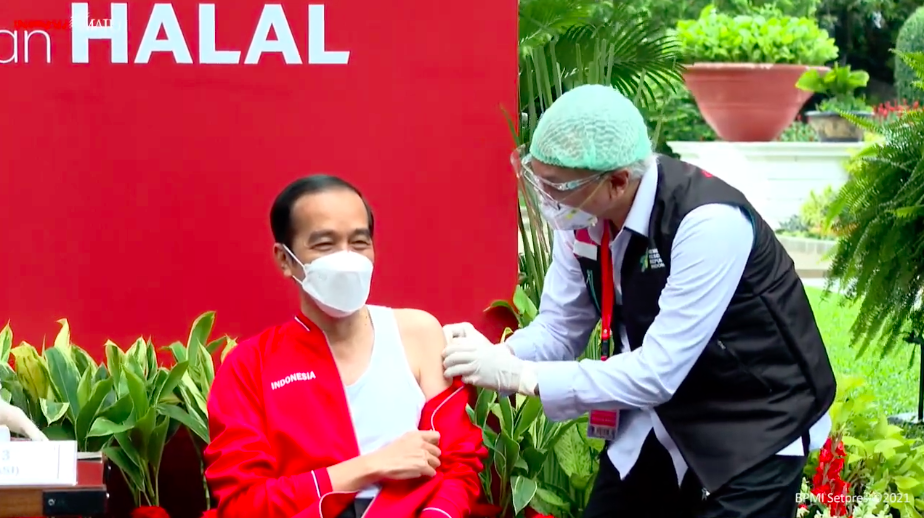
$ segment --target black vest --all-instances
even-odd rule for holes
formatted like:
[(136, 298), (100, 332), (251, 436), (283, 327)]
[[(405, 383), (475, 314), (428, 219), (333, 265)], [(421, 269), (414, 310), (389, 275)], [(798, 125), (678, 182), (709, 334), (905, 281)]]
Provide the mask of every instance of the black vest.
[[(683, 216), (701, 205), (720, 203), (738, 206), (749, 214), (755, 229), (754, 245), (738, 287), (713, 337), (673, 397), (655, 410), (694, 474), (708, 491), (713, 492), (733, 478), (806, 435), (810, 427), (827, 412), (835, 397), (835, 378), (809, 302), (793, 262), (767, 223), (760, 217), (741, 192), (691, 164), (659, 156), (657, 194), (649, 223), (648, 238), (633, 232), (623, 260), (620, 279), (623, 305), (613, 307), (613, 327), (623, 323), (632, 349), (639, 348), (648, 329), (659, 312), (658, 300), (669, 276), (672, 243)], [(601, 292), (601, 270), (599, 261), (577, 256), (591, 299)], [(618, 352), (621, 347), (617, 338), (613, 347)], [(593, 302), (599, 313), (599, 300)]]

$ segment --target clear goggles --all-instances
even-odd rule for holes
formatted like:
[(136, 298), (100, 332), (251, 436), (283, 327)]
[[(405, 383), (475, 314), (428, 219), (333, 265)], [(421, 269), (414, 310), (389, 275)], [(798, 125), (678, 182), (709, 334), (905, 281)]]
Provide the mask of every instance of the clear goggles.
[(551, 182), (535, 174), (531, 167), (531, 155), (526, 152), (525, 145), (521, 145), (511, 155), (511, 163), (519, 181), (524, 182), (542, 196), (553, 202), (562, 195), (598, 181), (603, 177), (609, 175), (611, 172), (604, 172), (583, 178), (564, 182)]

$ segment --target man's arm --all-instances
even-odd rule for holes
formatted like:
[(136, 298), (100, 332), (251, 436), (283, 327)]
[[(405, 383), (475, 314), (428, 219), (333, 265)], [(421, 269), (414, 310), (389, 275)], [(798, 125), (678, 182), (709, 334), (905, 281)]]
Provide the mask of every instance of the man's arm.
[(529, 361), (562, 361), (573, 360), (583, 352), (598, 320), (598, 316), (587, 291), (579, 265), (573, 254), (574, 235), (570, 232), (556, 231), (553, 238), (552, 260), (544, 281), (544, 288), (537, 317), (526, 327), (515, 332), (505, 342), (518, 358)]
[(417, 358), (419, 382), (422, 390), (428, 401), (439, 396), (450, 387), (453, 394), (440, 404), (439, 418), (432, 421), (440, 435), (441, 464), (438, 471), (443, 477), (439, 487), (425, 504), (420, 518), (462, 518), (469, 515), (480, 495), (481, 487), (479, 474), (483, 468), (483, 460), (487, 455), (487, 450), (483, 445), (482, 429), (472, 423), (466, 411), (467, 404), (473, 397), (474, 387), (464, 387), (459, 380), (449, 380), (443, 376), (442, 353), (446, 345), (446, 339), (440, 322), (426, 311), (404, 309), (395, 311), (402, 337)]
[(424, 396), (427, 400), (431, 399), (442, 392), (450, 386), (451, 381), (443, 376), (442, 359), (442, 352), (446, 344), (446, 339), (440, 323), (437, 318), (425, 311), (414, 309), (395, 309), (394, 311), (400, 334)]
[(668, 401), (683, 381), (713, 335), (737, 288), (750, 254), (754, 237), (752, 223), (740, 209), (731, 205), (710, 204), (691, 211), (680, 224), (671, 252), (670, 275), (659, 299), (660, 311), (645, 336), (641, 347), (629, 353), (618, 354), (606, 361), (556, 362), (535, 365), (539, 389), (546, 414), (553, 420), (563, 420), (577, 417), (593, 409), (632, 408), (650, 408)]

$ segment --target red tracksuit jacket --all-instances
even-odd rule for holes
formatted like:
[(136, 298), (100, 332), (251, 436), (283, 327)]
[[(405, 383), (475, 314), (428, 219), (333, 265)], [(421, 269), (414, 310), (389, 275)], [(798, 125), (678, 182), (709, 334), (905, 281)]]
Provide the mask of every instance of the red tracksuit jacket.
[[(208, 401), (211, 442), (205, 451), (206, 477), (217, 503), (217, 518), (335, 518), (353, 502), (356, 494), (333, 492), (326, 468), (359, 455), (343, 384), (323, 333), (301, 316), (312, 332), (295, 320), (270, 329), (236, 346), (217, 372)], [(441, 465), (435, 477), (408, 481), (385, 481), (364, 518), (462, 518), (469, 515), (480, 494), (479, 472), (487, 452), (483, 445), (481, 429), (471, 423), (466, 408), (473, 390), (456, 379), (447, 390), (425, 403), (418, 428), (440, 432)]]

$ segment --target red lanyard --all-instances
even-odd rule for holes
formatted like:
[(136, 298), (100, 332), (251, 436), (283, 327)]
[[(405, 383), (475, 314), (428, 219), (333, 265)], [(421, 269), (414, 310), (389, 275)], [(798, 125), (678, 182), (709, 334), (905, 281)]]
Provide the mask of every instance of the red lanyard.
[(613, 350), (612, 329), (612, 315), (614, 303), (614, 278), (613, 265), (610, 250), (610, 222), (604, 222), (604, 227), (601, 248), (600, 246), (601, 273), (602, 277), (601, 282), (602, 297), (601, 306), (601, 359), (605, 360), (612, 355)]

